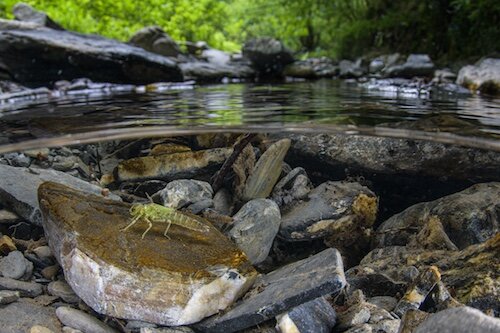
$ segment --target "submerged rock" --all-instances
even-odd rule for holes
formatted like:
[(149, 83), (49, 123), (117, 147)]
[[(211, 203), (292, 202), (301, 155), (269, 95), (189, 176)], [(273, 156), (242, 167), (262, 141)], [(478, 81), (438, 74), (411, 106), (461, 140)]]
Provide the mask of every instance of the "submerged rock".
[(297, 203), (288, 211), (284, 212), (280, 231), (280, 235), (287, 240), (292, 241), (308, 240), (330, 236), (336, 233), (342, 224), (355, 224), (359, 226), (370, 227), (375, 220), (377, 212), (377, 197), (367, 188), (357, 183), (345, 182), (331, 182), (326, 182), (309, 192), (306, 199)]
[(127, 231), (121, 231), (131, 220), (129, 204), (105, 200), (95, 195), (88, 195), (54, 183), (43, 183), (39, 189), (39, 198), (45, 221), (44, 227), (51, 248), (64, 271), (66, 280), (78, 296), (97, 312), (121, 318), (146, 321), (163, 325), (182, 325), (196, 322), (229, 306), (250, 287), (257, 275), (243, 253), (209, 223), (195, 216), (190, 216), (209, 228), (208, 232), (193, 231), (173, 224), (169, 230), (168, 237), (163, 236), (165, 225), (157, 225), (141, 240), (141, 235), (146, 227), (143, 220)]
[[(42, 225), (42, 219), (37, 198), (37, 189), (40, 184), (46, 181), (58, 182), (87, 193), (101, 194), (102, 188), (91, 184), (69, 175), (65, 173), (53, 170), (21, 168), (7, 166), (0, 164), (0, 202), (8, 206), (23, 218), (37, 225)], [(106, 198), (120, 201), (119, 197), (110, 193)]]
[[(412, 238), (416, 238), (415, 245), (423, 248), (430, 247), (435, 248), (439, 247), (447, 249), (462, 249), (470, 245), (483, 242), (499, 232), (499, 220), (498, 211), (500, 207), (500, 183), (493, 182), (474, 185), (463, 191), (429, 202), (417, 204), (390, 218), (381, 224), (376, 233), (374, 245), (380, 247), (395, 245), (407, 245)], [(427, 230), (422, 229), (427, 226)]]
[(286, 206), (297, 200), (305, 199), (307, 195), (313, 188), (312, 183), (308, 177), (306, 172), (302, 167), (297, 167), (292, 170), (277, 183), (273, 189), (272, 198), (279, 206)]
[(391, 246), (380, 249), (375, 249), (362, 259), (359, 265), (346, 272), (348, 281), (358, 283), (363, 277), (367, 278), (375, 274), (383, 274), (395, 281), (411, 283), (420, 271), (427, 269), (429, 265), (436, 266), (441, 274), (441, 282), (448, 288), (454, 291), (454, 297), (461, 303), (478, 308), (485, 311), (492, 309), (496, 311), (500, 306), (498, 299), (498, 292), (500, 288), (500, 280), (496, 273), (500, 268), (497, 258), (500, 256), (500, 233), (497, 234), (485, 242), (469, 246), (460, 251), (446, 250), (431, 250), (398, 246)]
[(5, 277), (20, 280), (26, 280), (30, 279), (34, 268), (33, 263), (26, 259), (23, 254), (19, 251), (12, 251), (6, 256), (0, 259), (0, 274)]
[(156, 193), (154, 197), (158, 197), (161, 202), (161, 204), (167, 207), (179, 209), (198, 202), (206, 200), (212, 200), (213, 192), (211, 185), (209, 183), (202, 181), (187, 179), (179, 179), (168, 183), (164, 189)]
[(312, 301), (300, 305), (284, 313), (277, 316), (277, 327), (280, 333), (306, 333), (310, 332), (319, 333), (330, 333), (335, 325), (336, 323), (336, 314), (334, 310), (327, 300), (323, 296)]
[(54, 333), (62, 333), (61, 323), (57, 319), (54, 308), (40, 305), (35, 301), (27, 299), (20, 299), (19, 301), (0, 307), (1, 328), (2, 332), (15, 333), (23, 333), (30, 332), (31, 326), (40, 325), (49, 329)]
[(83, 332), (102, 333), (117, 333), (117, 331), (108, 326), (94, 317), (82, 311), (68, 307), (64, 306), (57, 308), (56, 314), (59, 320), (65, 325), (72, 328), (79, 330)]
[(272, 200), (266, 199), (255, 199), (245, 204), (233, 217), (233, 226), (229, 233), (230, 236), (238, 246), (248, 257), (253, 264), (257, 264), (265, 260), (268, 255), (280, 225), (281, 220), (281, 216), (279, 208)]
[(245, 297), (227, 312), (198, 323), (195, 327), (204, 332), (233, 332), (256, 325), (269, 319), (294, 307), (324, 295), (330, 294), (337, 295), (346, 284), (343, 272), (342, 260), (338, 251), (334, 249), (328, 249), (313, 256), (285, 266), (258, 278), (253, 287)]
[[(40, 27), (3, 29), (0, 24), (0, 60), (3, 64), (3, 68), (15, 81), (33, 84), (62, 80), (70, 80), (80, 77), (87, 77), (93, 80), (105, 82), (142, 84), (163, 81), (180, 81), (184, 78), (178, 66), (168, 58), (148, 52), (140, 48), (95, 35), (86, 35), (67, 31), (63, 31)], [(37, 54), (36, 59), (31, 56)]]
[(475, 309), (468, 307), (459, 307), (438, 312), (427, 317), (414, 331), (416, 333), (467, 333), (471, 332), (486, 333), (495, 333), (500, 331), (500, 319), (491, 317)]
[(190, 151), (186, 152), (139, 157), (126, 160), (120, 163), (115, 170), (115, 179), (119, 181), (154, 179), (161, 179), (169, 181), (184, 178), (188, 179), (205, 176), (206, 178), (218, 169), (230, 155), (233, 149), (227, 148), (215, 148), (213, 149), (203, 150), (194, 152)]
[(478, 90), (483, 93), (496, 95), (500, 93), (500, 59), (496, 58), (486, 58), (479, 61), (474, 65), (469, 65), (464, 67), (459, 71), (456, 83), (474, 91)]
[(43, 293), (42, 285), (34, 282), (28, 282), (20, 281), (13, 279), (5, 277), (0, 277), (0, 290), (5, 290), (18, 291), (22, 297), (34, 297), (38, 296)]
[(282, 171), (282, 166), (284, 158), (287, 153), (291, 143), (290, 139), (282, 139), (272, 145), (264, 152), (255, 165), (245, 184), (242, 196), (242, 200), (246, 201), (258, 198), (265, 198), (270, 195)]

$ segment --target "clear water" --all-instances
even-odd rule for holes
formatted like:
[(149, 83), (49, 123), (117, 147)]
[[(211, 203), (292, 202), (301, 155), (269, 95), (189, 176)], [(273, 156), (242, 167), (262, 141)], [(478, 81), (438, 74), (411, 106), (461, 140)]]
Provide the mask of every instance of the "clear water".
[(312, 82), (299, 82), (269, 85), (247, 84), (235, 84), (200, 86), (183, 86), (161, 92), (125, 92), (106, 95), (102, 93), (26, 100), (0, 104), (0, 153), (25, 149), (84, 143), (115, 139), (125, 139), (211, 132), (274, 132), (278, 131), (331, 132), (423, 139), (500, 151), (500, 99), (475, 96), (461, 97), (447, 95), (431, 96), (414, 93), (377, 92), (338, 81), (324, 80)]

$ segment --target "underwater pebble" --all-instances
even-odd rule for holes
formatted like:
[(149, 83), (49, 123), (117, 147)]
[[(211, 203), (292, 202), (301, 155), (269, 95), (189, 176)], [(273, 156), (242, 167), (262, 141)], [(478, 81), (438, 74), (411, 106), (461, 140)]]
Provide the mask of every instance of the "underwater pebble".
[(63, 333), (84, 333), (81, 331), (68, 326), (64, 326), (62, 330)]
[(386, 310), (387, 311), (393, 311), (398, 301), (395, 297), (387, 296), (376, 296), (368, 299), (367, 302), (368, 302)]
[(233, 226), (228, 235), (248, 257), (253, 264), (257, 264), (265, 260), (268, 255), (274, 239), (278, 231), (281, 220), (281, 214), (278, 206), (274, 201), (267, 199), (256, 199), (246, 203), (233, 218)]
[(430, 315), (415, 329), (414, 333), (468, 333), (472, 332), (491, 333), (496, 333), (500, 332), (500, 319), (489, 316), (478, 310), (470, 307), (465, 306), (444, 310)]
[(53, 255), (51, 250), (49, 246), (45, 245), (46, 246), (40, 246), (32, 250), (40, 259), (53, 259)]
[(155, 194), (155, 200), (160, 200), (161, 204), (167, 207), (178, 209), (200, 201), (208, 200), (212, 200), (213, 192), (211, 185), (209, 183), (202, 181), (187, 179), (179, 179), (168, 183), (164, 189)]
[(57, 333), (61, 333), (61, 324), (55, 314), (55, 309), (49, 306), (44, 306), (39, 304), (31, 299), (22, 298), (17, 301), (8, 305), (0, 306), (0, 320), (1, 324), (0, 328), (0, 332), (5, 333), (28, 333), (32, 327), (37, 325), (48, 329), (53, 332)]
[(0, 274), (7, 278), (26, 280), (30, 278), (33, 271), (33, 263), (26, 259), (23, 254), (19, 251), (11, 251), (7, 256), (0, 259)]
[(51, 295), (60, 297), (63, 300), (68, 303), (78, 303), (80, 299), (74, 292), (70, 286), (65, 282), (61, 281), (51, 281), (47, 287), (49, 295), (50, 294)]
[(59, 320), (65, 325), (79, 330), (85, 333), (116, 333), (118, 332), (105, 324), (94, 317), (82, 311), (78, 310), (68, 307), (63, 307), (56, 308), (56, 314)]
[(225, 188), (221, 188), (220, 190), (216, 192), (213, 198), (214, 208), (214, 210), (223, 215), (231, 215), (232, 209), (232, 196), (230, 192)]
[(20, 298), (20, 294), (19, 291), (7, 290), (0, 290), (0, 305), (4, 305), (12, 303), (16, 301)]
[(312, 182), (309, 179), (305, 170), (301, 166), (293, 169), (275, 185), (272, 195), (272, 199), (280, 206), (289, 204), (295, 200), (305, 199), (307, 195), (313, 188)]
[(60, 266), (57, 264), (49, 266), (48, 266), (42, 269), (41, 273), (43, 277), (49, 280), (51, 280), (55, 278), (60, 269)]
[(36, 325), (32, 327), (31, 328), (29, 332), (30, 333), (54, 333), (53, 331), (43, 326), (37, 325)]
[(335, 311), (325, 298), (321, 297), (311, 301), (307, 302), (296, 307), (276, 317), (278, 330), (282, 333), (307, 333), (311, 332), (318, 333), (330, 333), (335, 325), (336, 323), (336, 315)]
[(35, 297), (42, 294), (43, 290), (42, 285), (37, 283), (20, 281), (13, 279), (4, 277), (0, 277), (0, 290), (12, 290), (19, 291), (23, 297)]
[(140, 333), (194, 333), (195, 331), (188, 327), (165, 327), (161, 328), (141, 328)]
[(14, 243), (10, 237), (6, 235), (4, 235), (0, 237), (0, 254), (8, 254), (13, 251), (16, 251), (17, 249), (16, 245)]

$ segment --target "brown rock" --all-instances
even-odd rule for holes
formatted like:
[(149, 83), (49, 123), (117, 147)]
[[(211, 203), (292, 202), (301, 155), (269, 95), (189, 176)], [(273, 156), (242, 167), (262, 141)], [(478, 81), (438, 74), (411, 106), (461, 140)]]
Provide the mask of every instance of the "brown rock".
[(225, 148), (217, 148), (213, 149), (191, 152), (193, 151), (170, 154), (154, 155), (134, 158), (121, 162), (115, 170), (115, 179), (119, 181), (153, 179), (157, 179), (172, 180), (210, 174), (217, 170), (231, 153), (233, 149)]
[(163, 236), (165, 225), (155, 225), (141, 240), (141, 235), (147, 226), (142, 220), (125, 232), (120, 231), (130, 223), (130, 204), (106, 200), (94, 195), (87, 195), (56, 183), (43, 183), (39, 189), (39, 201), (45, 220), (45, 231), (51, 247), (65, 274), (66, 279), (77, 295), (96, 311), (104, 314), (127, 319), (146, 321), (163, 325), (181, 325), (196, 322), (227, 307), (246, 291), (254, 281), (256, 273), (244, 254), (208, 222), (191, 215), (210, 228), (206, 233), (192, 231), (173, 224), (167, 237)]

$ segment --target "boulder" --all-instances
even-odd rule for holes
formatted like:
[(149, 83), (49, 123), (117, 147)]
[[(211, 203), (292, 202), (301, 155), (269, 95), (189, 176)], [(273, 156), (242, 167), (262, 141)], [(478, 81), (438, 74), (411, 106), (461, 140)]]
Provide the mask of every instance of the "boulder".
[(13, 8), (13, 14), (16, 20), (27, 22), (31, 22), (49, 28), (57, 30), (64, 30), (64, 28), (53, 20), (44, 12), (38, 11), (32, 7), (28, 4), (24, 3), (17, 3)]
[(142, 29), (136, 32), (131, 38), (129, 42), (131, 44), (142, 48), (150, 52), (158, 54), (169, 57), (176, 57), (182, 53), (179, 47), (175, 41), (161, 28), (157, 26), (150, 26)]
[(500, 58), (486, 58), (479, 61), (474, 65), (469, 65), (462, 68), (459, 71), (456, 83), (474, 91), (478, 90), (483, 93), (496, 95), (500, 94)]
[(85, 194), (59, 184), (47, 182), (39, 187), (39, 201), (45, 219), (44, 228), (48, 242), (63, 270), (67, 282), (78, 296), (96, 312), (125, 319), (145, 321), (162, 325), (174, 326), (194, 323), (228, 307), (250, 287), (257, 274), (244, 254), (207, 221), (193, 215), (185, 215), (184, 221), (190, 219), (204, 225), (205, 231), (196, 231), (174, 224), (169, 228), (168, 237), (164, 236), (165, 224), (156, 222), (151, 230), (141, 238), (146, 226), (143, 220), (139, 220), (131, 229), (123, 230), (131, 222), (130, 204), (106, 200), (98, 196)]
[(415, 246), (426, 248), (431, 246), (447, 249), (463, 249), (470, 245), (483, 242), (499, 232), (500, 183), (494, 182), (474, 185), (463, 191), (443, 197), (434, 201), (417, 204), (408, 208), (402, 212), (393, 216), (381, 224), (377, 230), (374, 241), (374, 246), (379, 247), (399, 245), (405, 245), (410, 243), (411, 238), (422, 232), (415, 240)]
[(320, 58), (309, 58), (305, 60), (299, 60), (292, 63), (286, 66), (283, 73), (286, 77), (287, 76), (298, 78), (331, 78), (339, 74), (339, 68), (331, 59), (324, 57)]
[(172, 61), (165, 57), (148, 52), (140, 48), (95, 35), (88, 35), (42, 27), (20, 28), (4, 28), (9, 24), (0, 24), (0, 61), (3, 65), (3, 69), (16, 81), (33, 85), (38, 85), (60, 80), (70, 80), (80, 77), (87, 77), (95, 81), (121, 83), (145, 84), (163, 81), (182, 81), (183, 77), (179, 67)]
[(252, 65), (261, 77), (266, 77), (281, 76), (285, 66), (293, 62), (294, 60), (292, 53), (285, 47), (281, 41), (268, 37), (262, 37), (256, 38), (250, 40), (245, 43), (242, 49), (243, 55), (251, 61)]

